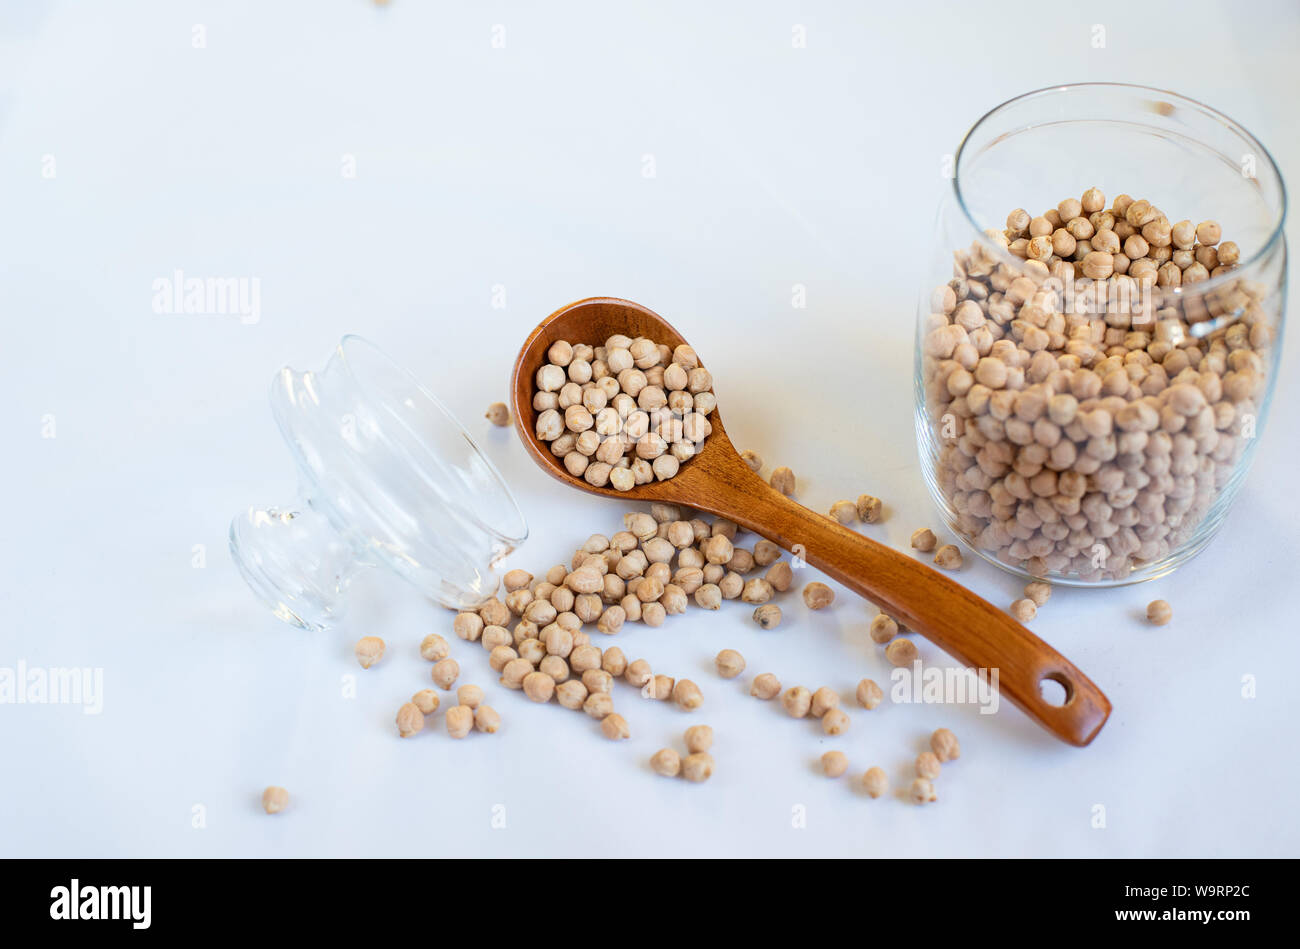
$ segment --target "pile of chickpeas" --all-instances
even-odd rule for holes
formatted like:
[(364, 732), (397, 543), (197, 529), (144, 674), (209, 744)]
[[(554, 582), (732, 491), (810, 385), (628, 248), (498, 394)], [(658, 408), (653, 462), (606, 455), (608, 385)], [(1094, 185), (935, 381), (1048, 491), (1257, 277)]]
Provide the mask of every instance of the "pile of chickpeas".
[(611, 486), (620, 491), (677, 475), (681, 465), (696, 455), (713, 429), (708, 417), (716, 405), (711, 374), (701, 366), (694, 350), (685, 344), (672, 348), (642, 337), (612, 335), (601, 347), (558, 341), (548, 349), (548, 361), (536, 373), (533, 406), (538, 413), (534, 431), (573, 476), (582, 478), (595, 487)]
[(1105, 195), (1094, 187), (1035, 217), (1020, 208), (1008, 215), (1006, 227), (956, 253), (953, 279), (935, 288), (922, 340), (924, 390), (935, 443), (935, 479), (954, 516), (954, 527), (976, 546), (1035, 576), (1073, 575), (1087, 581), (1124, 579), (1131, 571), (1164, 559), (1190, 538), (1235, 470), (1267, 387), (1267, 352), (1273, 341), (1261, 289), (1244, 280), (1220, 281), (1203, 293), (1195, 285), (1233, 272), (1241, 253), (1213, 221), (1174, 223), (1151, 203), (1120, 194), (1107, 211)]

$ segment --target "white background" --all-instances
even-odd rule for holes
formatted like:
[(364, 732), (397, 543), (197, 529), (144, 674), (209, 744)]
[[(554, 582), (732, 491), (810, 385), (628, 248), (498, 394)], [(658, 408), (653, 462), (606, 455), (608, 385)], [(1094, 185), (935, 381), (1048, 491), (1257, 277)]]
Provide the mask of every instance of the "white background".
[[(913, 315), (942, 188), (941, 163), (970, 123), (1006, 97), (1056, 82), (1111, 79), (1168, 87), (1224, 110), (1260, 137), (1292, 182), (1300, 182), (1295, 5), (1038, 5), (864, 4), (475, 4), (163, 1), (124, 4), (6, 3), (0, 20), (0, 377), (5, 538), (0, 556), (0, 665), (102, 667), (103, 714), (66, 706), (0, 705), (0, 855), (571, 855), (575, 856), (1296, 855), (1295, 782), (1296, 344), (1291, 333), (1265, 444), (1228, 525), (1200, 558), (1159, 584), (1099, 592), (1058, 590), (1032, 627), (1090, 674), (1115, 704), (1109, 724), (1089, 749), (1064, 747), (1009, 706), (991, 719), (966, 708), (896, 706), (858, 713), (840, 740), (746, 695), (752, 673), (843, 690), (889, 671), (865, 630), (874, 609), (848, 594), (816, 617), (791, 598), (780, 630), (760, 633), (739, 604), (620, 634), (618, 646), (704, 688), (706, 707), (694, 716), (617, 691), (634, 739), (605, 742), (592, 719), (501, 689), (477, 646), (452, 641), (466, 681), (483, 683), (505, 722), (500, 733), (455, 743), (437, 726), (403, 742), (392, 725), (397, 706), (429, 681), (416, 644), (451, 617), (394, 580), (363, 579), (342, 628), (310, 636), (268, 617), (237, 577), (224, 546), (230, 517), (251, 505), (289, 500), (296, 481), (264, 396), (276, 368), (319, 368), (342, 333), (359, 331), (396, 355), (450, 403), (513, 484), (533, 533), (513, 563), (538, 571), (567, 556), (586, 533), (618, 529), (621, 507), (568, 493), (531, 465), (510, 430), (488, 430), (482, 410), (505, 396), (510, 362), (527, 330), (557, 306), (607, 293), (646, 303), (680, 327), (710, 364), (732, 438), (800, 474), (800, 499), (817, 509), (868, 490), (887, 500), (888, 520), (863, 530), (896, 546), (935, 517), (920, 484), (910, 418)], [(943, 724), (959, 733), (965, 754), (939, 779), (940, 803), (920, 809), (816, 774), (818, 755), (839, 746), (856, 774), (879, 763), (899, 786), (929, 732)], [(179, 267), (191, 275), (259, 278), (261, 321), (153, 313), (150, 283)], [(646, 759), (695, 722), (715, 727), (717, 773), (704, 787), (655, 777)], [(974, 562), (959, 579), (1000, 604), (1019, 595), (1016, 579)], [(750, 672), (730, 684), (712, 674), (711, 656), (725, 646), (744, 651)], [(350, 647), (365, 632), (388, 640), (389, 657), (362, 673)], [(259, 811), (259, 792), (272, 782), (291, 789), (291, 810), (273, 819)], [(1140, 618), (1156, 595), (1173, 603), (1174, 623), (1155, 629)], [(807, 287), (807, 309), (791, 308), (792, 285)], [(1242, 698), (1242, 676), (1256, 676), (1257, 698)], [(347, 674), (357, 675), (357, 697), (340, 697)], [(356, 179), (341, 175), (343, 155), (356, 156)], [(493, 24), (505, 26), (505, 49), (492, 48)]]

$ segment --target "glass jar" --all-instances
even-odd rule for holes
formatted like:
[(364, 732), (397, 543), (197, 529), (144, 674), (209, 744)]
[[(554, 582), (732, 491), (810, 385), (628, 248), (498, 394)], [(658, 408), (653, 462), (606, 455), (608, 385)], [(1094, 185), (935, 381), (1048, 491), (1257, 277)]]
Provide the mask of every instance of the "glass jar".
[(1012, 572), (1071, 585), (1117, 585), (1163, 576), (1201, 550), (1219, 528), (1246, 474), (1259, 441), (1277, 373), (1286, 296), (1285, 188), (1275, 163), (1261, 144), (1238, 124), (1202, 104), (1164, 91), (1130, 85), (1086, 84), (1037, 90), (1002, 104), (975, 123), (956, 152), (952, 184), (938, 215), (936, 247), (919, 304), (915, 369), (918, 445), (925, 480), (947, 526), (978, 554)]

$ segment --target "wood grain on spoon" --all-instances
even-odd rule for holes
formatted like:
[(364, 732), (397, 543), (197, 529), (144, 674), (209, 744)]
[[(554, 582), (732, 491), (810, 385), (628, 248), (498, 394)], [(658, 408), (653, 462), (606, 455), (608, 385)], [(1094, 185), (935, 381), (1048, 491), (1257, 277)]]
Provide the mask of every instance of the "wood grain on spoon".
[[(533, 331), (524, 344), (514, 367), (511, 393), (516, 424), (527, 451), (545, 471), (571, 487), (625, 501), (674, 503), (726, 518), (790, 551), (799, 547), (805, 560), (970, 667), (997, 671), (999, 692), (1060, 739), (1081, 747), (1093, 741), (1112, 709), (1104, 693), (1068, 660), (1005, 612), (937, 571), (907, 555), (861, 535), (777, 492), (746, 465), (727, 436), (721, 417), (726, 385), (714, 379), (719, 405), (709, 417), (713, 429), (698, 455), (683, 464), (675, 478), (639, 485), (626, 492), (594, 486), (574, 476), (536, 435), (533, 402), (536, 371), (546, 362), (548, 349), (559, 340), (600, 346), (611, 335), (641, 336), (674, 347), (687, 341), (668, 323), (645, 307), (626, 300), (602, 297), (582, 300), (557, 310)], [(1042, 681), (1053, 680), (1064, 689), (1065, 703), (1053, 706), (1041, 696)]]

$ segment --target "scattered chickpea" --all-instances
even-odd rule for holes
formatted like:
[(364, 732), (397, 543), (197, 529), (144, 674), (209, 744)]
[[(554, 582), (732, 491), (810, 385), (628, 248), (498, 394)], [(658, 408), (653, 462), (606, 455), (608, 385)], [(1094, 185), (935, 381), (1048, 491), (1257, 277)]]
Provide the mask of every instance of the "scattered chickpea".
[(1024, 597), (1032, 601), (1038, 607), (1042, 607), (1048, 600), (1051, 594), (1051, 584), (1041, 581), (1032, 581), (1024, 587)]
[(849, 716), (839, 708), (831, 708), (821, 718), (823, 732), (829, 736), (838, 736), (848, 729), (850, 722)]
[(449, 690), (459, 674), (459, 666), (455, 659), (447, 658), (435, 663), (432, 670), (433, 681), (444, 690)]
[(656, 674), (648, 685), (643, 691), (649, 697), (659, 701), (665, 701), (671, 698), (676, 680), (672, 677), (661, 674)]
[(602, 720), (607, 716), (612, 713), (614, 708), (612, 696), (608, 693), (602, 692), (591, 692), (582, 706), (584, 712), (589, 716), (598, 720)]
[(757, 453), (751, 450), (745, 450), (741, 452), (741, 458), (754, 473), (760, 473), (763, 466), (763, 460)]
[(407, 702), (400, 706), (396, 716), (396, 722), (400, 737), (405, 738), (413, 736), (423, 729), (425, 723), (424, 714), (414, 702)]
[(714, 767), (714, 760), (708, 753), (693, 753), (682, 761), (682, 775), (685, 779), (694, 783), (699, 783), (708, 780), (712, 775)]
[(911, 784), (909, 793), (911, 798), (914, 803), (921, 804), (937, 801), (937, 795), (931, 780), (922, 777), (918, 777)]
[(723, 598), (721, 587), (714, 584), (703, 584), (695, 593), (694, 599), (699, 607), (708, 610), (718, 610)]
[(774, 594), (773, 584), (766, 579), (754, 578), (745, 583), (741, 596), (742, 601), (753, 604), (763, 604), (770, 600)]
[(770, 565), (780, 559), (781, 553), (779, 546), (770, 541), (764, 539), (756, 542), (753, 552), (754, 561), (756, 566), (765, 567)]
[(624, 677), (629, 684), (636, 688), (642, 688), (654, 677), (649, 663), (643, 659), (637, 659), (626, 666)]
[(497, 732), (502, 722), (499, 713), (489, 705), (479, 705), (473, 712), (473, 720), (474, 726), (478, 731), (489, 734)]
[(726, 679), (733, 679), (743, 673), (746, 665), (743, 655), (735, 649), (722, 649), (715, 658), (715, 666), (720, 676)]
[(858, 517), (858, 510), (852, 501), (845, 500), (841, 500), (835, 502), (831, 507), (828, 515), (842, 525), (848, 525), (854, 523)]
[(448, 709), (445, 716), (445, 723), (448, 734), (453, 738), (459, 739), (466, 738), (474, 724), (474, 710), (458, 705)]
[(809, 711), (815, 717), (820, 718), (828, 711), (839, 706), (841, 697), (834, 690), (824, 686), (817, 689), (812, 695)]
[(707, 752), (713, 745), (713, 729), (707, 725), (697, 725), (687, 729), (684, 735), (685, 744), (690, 753)]
[(538, 671), (531, 673), (524, 677), (522, 684), (522, 688), (526, 696), (532, 701), (539, 703), (546, 703), (553, 697), (555, 689), (555, 680), (550, 676), (542, 672)]
[(878, 684), (869, 678), (865, 678), (859, 682), (856, 691), (856, 698), (860, 706), (868, 710), (875, 709), (883, 700), (883, 692)]
[(775, 469), (770, 476), (770, 482), (771, 486), (786, 496), (793, 496), (796, 488), (795, 475), (789, 467), (782, 466)]
[(358, 661), (363, 668), (369, 668), (382, 659), (385, 651), (385, 643), (380, 637), (372, 636), (367, 636), (359, 639), (354, 648), (354, 652)]
[(277, 786), (267, 786), (262, 795), (262, 807), (267, 814), (275, 814), (281, 812), (288, 805), (289, 793), (285, 788)]
[(420, 645), (420, 651), (421, 657), (432, 662), (436, 662), (448, 656), (450, 648), (446, 640), (440, 634), (432, 633), (424, 637)]
[(507, 662), (501, 670), (500, 683), (504, 686), (511, 689), (522, 689), (522, 684), (525, 677), (534, 671), (534, 664), (527, 659), (521, 656)]
[(765, 604), (757, 607), (753, 613), (753, 619), (762, 629), (772, 629), (779, 625), (782, 619), (782, 614), (780, 608), (774, 604)]
[(922, 528), (917, 530), (912, 534), (910, 543), (912, 548), (920, 552), (925, 553), (933, 552), (937, 544), (937, 540), (936, 536), (930, 528)]
[(440, 704), (440, 700), (436, 691), (432, 689), (424, 689), (415, 693), (411, 699), (411, 703), (415, 705), (420, 710), (423, 715), (431, 715), (436, 712)]
[(763, 700), (769, 700), (775, 698), (781, 691), (781, 685), (777, 677), (770, 673), (764, 673), (755, 677), (751, 686), (750, 695)]
[(505, 427), (511, 425), (511, 415), (508, 407), (503, 402), (495, 402), (488, 407), (485, 417), (494, 425), (500, 427)]
[(453, 630), (459, 638), (469, 641), (477, 641), (483, 629), (486, 624), (480, 615), (474, 612), (462, 612), (457, 614), (453, 622)]
[(946, 728), (939, 728), (931, 735), (930, 742), (931, 749), (940, 762), (946, 762), (960, 758), (960, 746), (954, 733)]
[(959, 569), (962, 565), (962, 556), (960, 550), (954, 545), (949, 544), (939, 547), (934, 558), (934, 563), (943, 569), (952, 570)]
[(830, 606), (834, 602), (835, 596), (834, 591), (825, 584), (818, 582), (811, 582), (805, 586), (802, 595), (805, 604), (814, 611), (820, 610)]
[(650, 763), (652, 768), (657, 774), (667, 777), (675, 777), (680, 773), (682, 765), (681, 757), (675, 750), (668, 748), (658, 750), (651, 758)]
[(600, 725), (602, 732), (607, 739), (614, 740), (628, 739), (630, 735), (630, 730), (627, 722), (622, 716), (616, 713), (610, 713), (601, 720)]
[(1013, 617), (1022, 623), (1027, 623), (1036, 617), (1037, 607), (1034, 601), (1028, 598), (1024, 598), (1014, 601), (1010, 606), (1009, 611)]
[(557, 685), (555, 691), (557, 702), (563, 707), (573, 710), (581, 709), (590, 692), (582, 681), (570, 679)]
[(856, 509), (859, 517), (863, 523), (876, 523), (882, 518), (883, 504), (880, 499), (867, 494), (859, 495), (856, 504)]
[(891, 617), (882, 612), (874, 617), (869, 628), (869, 634), (872, 640), (878, 644), (887, 644), (898, 635), (899, 629), (898, 623)]
[(869, 769), (863, 774), (862, 779), (863, 788), (871, 798), (876, 799), (888, 792), (888, 779), (884, 770), (877, 766)]
[(811, 693), (805, 688), (801, 686), (796, 686), (785, 691), (781, 697), (782, 705), (790, 716), (796, 718), (803, 718), (808, 715), (811, 705)]
[(461, 685), (457, 691), (457, 696), (458, 704), (475, 709), (481, 704), (484, 698), (484, 692), (482, 688), (473, 684)]
[(1160, 626), (1164, 625), (1170, 622), (1172, 618), (1172, 609), (1170, 605), (1167, 601), (1157, 599), (1148, 604), (1146, 613), (1148, 621), (1155, 625)]
[(687, 711), (693, 711), (699, 708), (703, 703), (703, 696), (697, 685), (689, 679), (683, 679), (677, 681), (672, 690), (671, 696), (674, 703), (680, 708)]
[(830, 778), (838, 778), (847, 772), (849, 762), (846, 755), (840, 751), (829, 751), (821, 756), (821, 762), (823, 773)]
[(910, 666), (919, 656), (919, 652), (915, 644), (908, 639), (900, 636), (889, 643), (886, 648), (886, 657), (891, 664), (898, 667)]
[(915, 769), (917, 777), (928, 779), (932, 781), (939, 777), (941, 767), (939, 759), (935, 753), (928, 751), (918, 754), (915, 763)]

